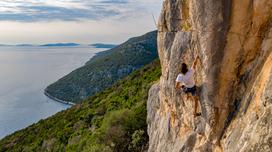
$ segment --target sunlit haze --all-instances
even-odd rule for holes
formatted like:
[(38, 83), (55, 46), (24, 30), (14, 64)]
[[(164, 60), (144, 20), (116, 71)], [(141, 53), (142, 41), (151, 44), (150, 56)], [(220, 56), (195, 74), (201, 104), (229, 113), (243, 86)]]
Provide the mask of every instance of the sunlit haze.
[(0, 44), (39, 44), (61, 42), (72, 42), (86, 44), (99, 42), (110, 43), (120, 43), (133, 36), (137, 36), (156, 29), (152, 14), (154, 14), (155, 18), (158, 18), (163, 0), (0, 0)]

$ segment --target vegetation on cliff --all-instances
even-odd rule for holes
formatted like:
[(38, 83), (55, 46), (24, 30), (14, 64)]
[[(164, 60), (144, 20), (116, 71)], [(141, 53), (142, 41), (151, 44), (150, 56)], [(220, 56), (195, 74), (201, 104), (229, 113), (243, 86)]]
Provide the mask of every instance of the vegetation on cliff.
[(152, 84), (159, 79), (161, 73), (159, 60), (155, 60), (154, 62), (134, 72), (122, 80), (118, 81), (116, 84), (102, 92), (90, 97), (82, 103), (75, 106), (65, 111), (60, 112), (53, 116), (45, 120), (42, 120), (33, 125), (4, 138), (0, 142), (0, 152), (9, 151), (55, 151), (59, 152), (64, 151), (94, 152), (113, 151), (141, 151), (147, 148), (148, 138), (147, 133), (146, 114), (146, 103), (148, 96), (148, 91)]
[(99, 53), (82, 67), (72, 72), (46, 88), (46, 93), (55, 98), (66, 101), (78, 103), (85, 99), (89, 96), (93, 95), (109, 87), (115, 83), (119, 79), (123, 78), (135, 70), (140, 68), (145, 65), (148, 64), (158, 57), (157, 50), (157, 31), (153, 31), (146, 34), (142, 36), (129, 39), (128, 41), (110, 50)]

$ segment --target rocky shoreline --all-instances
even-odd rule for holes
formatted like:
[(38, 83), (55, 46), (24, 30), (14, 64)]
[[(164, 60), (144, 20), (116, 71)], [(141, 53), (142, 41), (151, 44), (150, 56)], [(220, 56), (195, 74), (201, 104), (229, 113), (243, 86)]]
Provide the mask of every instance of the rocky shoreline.
[(55, 97), (54, 97), (47, 92), (47, 89), (44, 90), (44, 95), (45, 95), (49, 98), (57, 102), (59, 102), (64, 104), (71, 105), (72, 106), (77, 104), (70, 102), (59, 99)]

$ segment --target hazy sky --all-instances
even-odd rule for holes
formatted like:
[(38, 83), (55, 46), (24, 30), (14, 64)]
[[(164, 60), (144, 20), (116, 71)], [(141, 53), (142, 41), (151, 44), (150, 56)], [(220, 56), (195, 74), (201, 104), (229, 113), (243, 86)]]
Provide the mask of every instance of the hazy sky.
[(155, 25), (152, 14), (158, 19), (163, 0), (0, 0), (0, 44), (16, 44), (27, 43), (38, 44), (58, 42), (73, 42), (86, 44), (99, 42), (114, 43), (120, 43), (126, 40), (130, 37), (140, 35), (155, 29)]

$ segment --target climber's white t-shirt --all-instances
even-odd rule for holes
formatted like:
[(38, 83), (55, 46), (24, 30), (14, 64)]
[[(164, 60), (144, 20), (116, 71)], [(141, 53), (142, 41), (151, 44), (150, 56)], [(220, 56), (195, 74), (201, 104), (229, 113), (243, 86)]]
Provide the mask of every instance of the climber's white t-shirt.
[(181, 74), (178, 75), (176, 79), (176, 82), (179, 82), (184, 84), (186, 86), (184, 87), (191, 88), (195, 86), (194, 75), (194, 69), (189, 69), (187, 73), (185, 75)]

